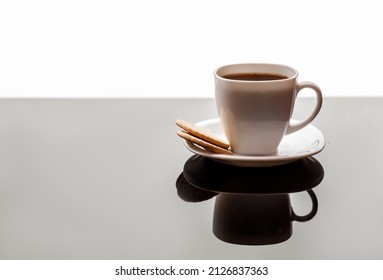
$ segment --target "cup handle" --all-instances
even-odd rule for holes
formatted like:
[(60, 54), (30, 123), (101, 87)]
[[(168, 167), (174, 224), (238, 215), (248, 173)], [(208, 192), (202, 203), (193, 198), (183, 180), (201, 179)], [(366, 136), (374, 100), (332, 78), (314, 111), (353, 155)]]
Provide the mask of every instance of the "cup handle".
[(312, 201), (312, 208), (311, 212), (306, 215), (302, 216), (300, 216), (294, 213), (293, 208), (292, 211), (292, 219), (293, 221), (304, 222), (311, 220), (316, 214), (318, 210), (318, 201), (316, 196), (313, 190), (307, 190), (307, 192), (309, 195)]
[(306, 120), (298, 122), (297, 124), (292, 124), (290, 122), (287, 128), (286, 135), (290, 134), (299, 130), (306, 126), (311, 122), (312, 122), (319, 112), (321, 108), (323, 100), (321, 91), (319, 87), (315, 84), (311, 82), (303, 82), (297, 84), (297, 96), (303, 88), (309, 88), (313, 89), (316, 94), (316, 105), (313, 111), (309, 117)]

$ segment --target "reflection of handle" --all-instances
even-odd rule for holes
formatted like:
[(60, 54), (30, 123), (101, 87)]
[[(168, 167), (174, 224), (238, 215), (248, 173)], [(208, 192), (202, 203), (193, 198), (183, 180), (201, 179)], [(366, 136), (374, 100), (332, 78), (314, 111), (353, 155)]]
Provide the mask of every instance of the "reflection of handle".
[(312, 208), (311, 212), (304, 216), (300, 216), (295, 214), (293, 210), (292, 211), (292, 220), (294, 220), (300, 222), (305, 222), (310, 220), (316, 215), (318, 208), (318, 202), (317, 198), (315, 194), (312, 190), (307, 190), (308, 194), (309, 194), (312, 201)]
[(301, 129), (310, 123), (316, 117), (320, 110), (322, 105), (322, 94), (320, 89), (316, 84), (309, 82), (302, 82), (297, 85), (297, 94), (304, 88), (309, 88), (313, 89), (316, 94), (316, 105), (313, 111), (309, 117), (305, 120), (293, 125), (291, 123), (289, 124), (287, 129), (286, 134), (289, 134)]

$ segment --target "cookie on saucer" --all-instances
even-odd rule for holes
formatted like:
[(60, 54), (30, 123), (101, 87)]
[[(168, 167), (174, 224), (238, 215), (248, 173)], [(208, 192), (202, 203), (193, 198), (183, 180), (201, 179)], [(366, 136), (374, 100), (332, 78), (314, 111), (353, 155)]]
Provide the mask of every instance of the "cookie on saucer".
[(233, 155), (233, 153), (229, 150), (216, 145), (208, 142), (203, 139), (196, 137), (195, 136), (183, 131), (178, 131), (177, 134), (179, 136), (182, 138), (200, 146), (211, 152), (216, 153), (229, 155)]
[(229, 147), (229, 143), (217, 137), (208, 131), (202, 128), (198, 127), (193, 124), (183, 120), (178, 119), (176, 122), (177, 125), (189, 134), (196, 137), (206, 141), (207, 142), (224, 149), (228, 149)]

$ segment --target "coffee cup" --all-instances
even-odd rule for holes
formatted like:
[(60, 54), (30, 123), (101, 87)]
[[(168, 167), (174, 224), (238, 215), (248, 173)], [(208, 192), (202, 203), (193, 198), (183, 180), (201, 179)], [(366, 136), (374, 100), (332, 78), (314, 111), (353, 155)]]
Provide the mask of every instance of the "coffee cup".
[[(312, 122), (320, 111), (322, 104), (322, 94), (320, 88), (312, 82), (297, 82), (298, 72), (294, 69), (288, 66), (276, 64), (266, 64), (250, 63), (248, 64), (233, 64), (220, 67), (214, 72), (215, 82), (215, 99), (218, 112), (224, 132), (233, 152), (242, 155), (268, 155), (275, 154), (284, 136), (295, 132), (303, 128)], [(311, 113), (307, 118), (293, 123), (291, 119), (297, 95), (304, 88), (312, 89), (316, 97), (316, 103)]]

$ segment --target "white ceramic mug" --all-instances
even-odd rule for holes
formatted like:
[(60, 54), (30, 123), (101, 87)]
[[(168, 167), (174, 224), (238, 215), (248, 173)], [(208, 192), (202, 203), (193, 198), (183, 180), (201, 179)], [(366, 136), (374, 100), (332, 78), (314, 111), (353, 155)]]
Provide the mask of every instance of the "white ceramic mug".
[[(298, 72), (294, 69), (287, 66), (276, 64), (234, 64), (221, 67), (214, 72), (215, 80), (215, 95), (217, 108), (225, 134), (234, 153), (244, 155), (268, 155), (276, 153), (279, 145), (285, 135), (298, 131), (313, 121), (321, 109), (322, 101), (322, 96), (320, 88), (316, 84), (309, 82), (297, 82)], [(292, 124), (291, 119), (296, 98), (302, 88), (310, 88), (316, 93), (316, 105), (313, 111), (305, 120)], [(279, 79), (263, 80), (250, 80), (238, 79), (232, 75), (252, 75), (257, 73), (283, 76)]]

